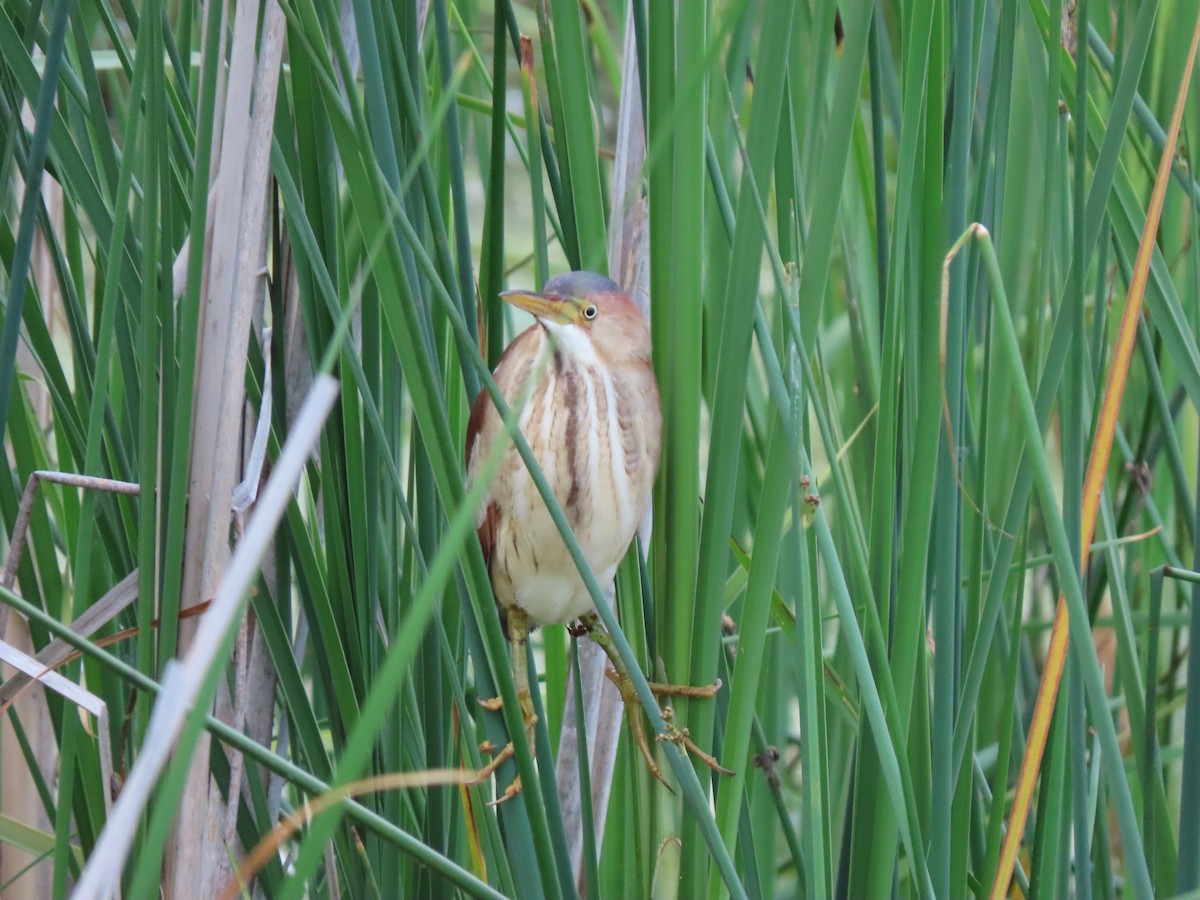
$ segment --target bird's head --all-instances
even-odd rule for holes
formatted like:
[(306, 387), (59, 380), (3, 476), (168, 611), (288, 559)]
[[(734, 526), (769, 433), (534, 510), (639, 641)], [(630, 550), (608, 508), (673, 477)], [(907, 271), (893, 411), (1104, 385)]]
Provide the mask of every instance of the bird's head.
[(650, 353), (650, 337), (645, 317), (629, 295), (610, 279), (592, 272), (575, 271), (550, 279), (542, 292), (508, 291), (499, 295), (507, 302), (532, 314), (560, 348), (582, 362), (590, 362), (594, 357), (611, 365), (629, 362), (648, 362)]

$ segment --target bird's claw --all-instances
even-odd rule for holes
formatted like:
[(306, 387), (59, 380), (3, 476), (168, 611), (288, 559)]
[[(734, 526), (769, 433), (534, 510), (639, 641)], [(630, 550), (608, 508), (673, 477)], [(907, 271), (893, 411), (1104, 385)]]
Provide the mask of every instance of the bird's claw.
[(472, 783), (481, 783), (493, 775), (497, 769), (515, 755), (515, 748), (513, 743), (509, 742), (499, 753), (495, 753), (495, 745), (489, 739), (480, 745), (480, 753), (495, 754), (491, 760), (477, 773)]
[[(495, 753), (492, 759), (482, 768), (478, 771), (470, 784), (482, 784), (492, 777), (502, 765), (515, 757), (515, 744), (510, 741), (496, 754), (494, 745), (489, 739), (480, 744), (480, 753)], [(519, 794), (522, 788), (519, 773), (499, 797), (486, 804), (494, 807), (506, 802)]]
[[(530, 690), (526, 688), (518, 688), (518, 698), (524, 724), (527, 732), (532, 733), (533, 726), (537, 724), (537, 716), (534, 710)], [(504, 709), (504, 703), (502, 695), (491, 698), (481, 698), (476, 701), (480, 707), (493, 712), (498, 712)]]
[[(582, 618), (577, 627), (580, 636), (586, 634), (603, 649), (614, 668), (605, 668), (605, 674), (617, 687), (624, 703), (634, 739), (652, 775), (672, 791), (654, 759), (641, 716), (642, 704), (630, 676), (609, 635), (599, 624), (595, 613)], [(673, 724), (674, 710), (669, 705), (660, 709), (666, 727), (664, 733), (655, 735), (656, 741), (673, 743), (704, 761), (713, 770), (726, 775), (735, 774), (720, 765), (714, 757), (701, 749), (690, 737), (686, 729), (680, 729)], [(682, 697), (696, 699), (712, 699), (723, 685), (718, 678), (713, 684), (697, 686), (650, 682), (649, 687), (656, 697)]]
[(505, 790), (501, 796), (492, 801), (488, 801), (487, 805), (494, 808), (499, 806), (507, 802), (517, 796), (522, 791), (522, 785), (519, 773)]
[[(491, 761), (477, 772), (471, 784), (481, 784), (488, 779), (506, 762), (515, 756), (515, 748), (513, 743), (509, 742), (499, 753), (494, 755)], [(501, 805), (519, 794), (522, 788), (519, 773), (505, 790), (501, 796), (494, 800), (488, 801), (488, 805), (494, 807)], [(489, 740), (485, 740), (480, 746), (480, 752), (485, 753), (495, 753), (495, 745)]]
[[(494, 754), (492, 759), (477, 774), (471, 783), (480, 784), (490, 778), (506, 762), (515, 757), (515, 744), (510, 740), (497, 754), (495, 744), (490, 740), (485, 740), (479, 746), (480, 753)], [(528, 743), (532, 746), (534, 738), (534, 732), (538, 718), (534, 710), (530, 691), (526, 688), (518, 688), (518, 696)], [(510, 800), (521, 792), (522, 786), (519, 773), (498, 798), (487, 803), (494, 807)], [(490, 699), (479, 699), (480, 706), (491, 711), (499, 711), (503, 709), (503, 700), (500, 696)]]
[[(642, 704), (629, 678), (612, 669), (606, 669), (606, 675), (619, 689), (626, 708), (633, 737), (652, 776), (674, 793), (654, 759), (641, 717)], [(674, 708), (668, 705), (659, 709), (665, 725), (664, 733), (655, 734), (655, 741), (673, 743), (687, 753), (694, 755), (715, 771), (725, 775), (733, 775), (734, 772), (720, 765), (716, 758), (707, 753), (692, 740), (687, 728), (680, 728), (674, 724)], [(719, 678), (715, 683), (703, 686), (693, 686), (650, 683), (651, 690), (658, 696), (680, 696), (703, 699), (712, 698), (721, 687)]]
[(724, 767), (717, 761), (715, 757), (707, 753), (690, 738), (690, 731), (686, 728), (680, 728), (673, 723), (674, 713), (673, 707), (668, 706), (661, 709), (665, 727), (664, 733), (656, 735), (656, 741), (674, 743), (685, 752), (693, 755), (702, 760), (708, 767), (721, 774), (728, 776), (735, 775), (734, 771)]

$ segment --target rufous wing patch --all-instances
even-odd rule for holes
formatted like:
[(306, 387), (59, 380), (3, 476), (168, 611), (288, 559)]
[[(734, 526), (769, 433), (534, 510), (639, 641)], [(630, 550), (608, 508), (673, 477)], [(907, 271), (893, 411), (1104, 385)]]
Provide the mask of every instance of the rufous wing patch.
[(477, 533), (481, 546), (486, 567), (490, 576), (492, 559), (494, 554), (501, 515), (500, 505), (493, 501), (488, 503), (481, 522), (477, 528)]

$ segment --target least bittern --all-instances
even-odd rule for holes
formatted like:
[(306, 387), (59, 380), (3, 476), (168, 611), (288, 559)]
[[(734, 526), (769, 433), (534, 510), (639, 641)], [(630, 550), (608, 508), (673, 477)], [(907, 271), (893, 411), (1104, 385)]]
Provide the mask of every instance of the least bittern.
[[(518, 424), (547, 480), (601, 589), (611, 596), (616, 571), (650, 505), (661, 445), (662, 418), (659, 395), (650, 359), (651, 343), (646, 320), (629, 295), (610, 279), (590, 272), (574, 272), (550, 279), (542, 293), (511, 291), (501, 295), (505, 301), (532, 314), (536, 321), (507, 347), (493, 375), (508, 404), (524, 400)], [(600, 623), (589, 592), (527, 468), (514, 447), (508, 450), (475, 521), (502, 622), (511, 647), (513, 670), (526, 729), (530, 736), (537, 719), (532, 705), (525, 644), (530, 630), (538, 626), (577, 620), (611, 659), (636, 743), (653, 775), (663, 780), (648, 743), (641, 717), (642, 710), (628, 671)], [(467, 435), (467, 459), (469, 479), (493, 442), (505, 439), (503, 421), (484, 392), (472, 408)], [(712, 697), (716, 686), (697, 688), (653, 684), (656, 693)], [(670, 729), (673, 738), (718, 770), (716, 762), (692, 743), (684, 730)], [(514, 753), (511, 742), (480, 774), (484, 778)], [(506, 799), (520, 790), (519, 778), (505, 792)]]

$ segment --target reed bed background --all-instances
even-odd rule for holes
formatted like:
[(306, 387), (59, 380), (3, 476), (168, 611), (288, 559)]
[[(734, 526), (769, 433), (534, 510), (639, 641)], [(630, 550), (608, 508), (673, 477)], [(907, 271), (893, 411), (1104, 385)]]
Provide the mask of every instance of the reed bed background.
[[(1200, 116), (1191, 66), (1200, 14), (1188, 0), (777, 0), (513, 2), (246, 0), (234, 6), (155, 0), (6, 0), (0, 7), (0, 422), (9, 469), (0, 486), (5, 537), (4, 638), (42, 661), (4, 660), (54, 682), (1, 688), (0, 893), (6, 897), (133, 896), (401, 897), (734, 897), (1200, 896), (1200, 594), (1197, 587), (1200, 372), (1200, 187), (1191, 174)], [(724, 686), (714, 701), (677, 702), (673, 722), (736, 773), (726, 778), (658, 743), (673, 793), (652, 781), (611, 707), (592, 728), (622, 739), (615, 753), (573, 739), (591, 689), (575, 691), (576, 641), (560, 626), (536, 635), (543, 712), (535, 740), (487, 784), (468, 778), (520, 726), (505, 646), (477, 544), (461, 456), (468, 409), (516, 327), (496, 294), (576, 267), (613, 272), (648, 309), (667, 423), (651, 533), (617, 578), (623, 650), (648, 678)], [(18, 545), (21, 498), (37, 470), (115, 480), (126, 489), (46, 475), (27, 496), (28, 537)], [(486, 804), (520, 771), (525, 791), (497, 809)], [(511, 701), (497, 714), (475, 702), (499, 694)]]

